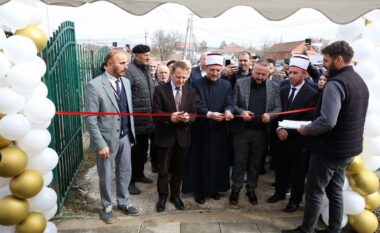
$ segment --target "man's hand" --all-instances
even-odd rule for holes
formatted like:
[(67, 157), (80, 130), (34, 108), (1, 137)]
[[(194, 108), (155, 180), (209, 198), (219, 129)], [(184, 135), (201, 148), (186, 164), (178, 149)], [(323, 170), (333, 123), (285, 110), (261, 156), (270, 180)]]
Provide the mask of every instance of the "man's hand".
[(187, 112), (184, 112), (180, 113), (177, 115), (178, 119), (178, 121), (183, 122), (189, 122), (190, 117), (188, 113)]
[(217, 121), (223, 121), (224, 119), (224, 114), (217, 112), (212, 112), (209, 114), (209, 118)]
[(253, 119), (254, 115), (255, 114), (250, 111), (244, 111), (241, 113), (241, 117), (243, 118), (243, 121), (251, 121)]
[(306, 130), (304, 125), (301, 125), (300, 128), (299, 127), (297, 131), (302, 135), (305, 136), (308, 134), (306, 134)]
[(278, 130), (277, 129), (277, 134), (278, 138), (282, 141), (286, 140), (288, 137), (288, 133), (286, 129), (282, 128)]
[(230, 121), (230, 120), (234, 119), (234, 115), (229, 111), (226, 111), (224, 115), (224, 117), (226, 121)]
[(234, 74), (238, 73), (239, 69), (239, 67), (235, 65), (229, 65), (225, 67), (224, 71), (224, 75), (226, 76), (230, 76)]
[(173, 123), (177, 123), (179, 120), (179, 115), (184, 113), (182, 112), (174, 112), (174, 114), (173, 112), (171, 116), (171, 120)]
[(262, 116), (262, 122), (265, 123), (269, 123), (270, 121), (270, 115), (268, 113), (264, 113)]
[(104, 160), (109, 158), (110, 154), (109, 153), (109, 147), (107, 146), (98, 151), (98, 155)]

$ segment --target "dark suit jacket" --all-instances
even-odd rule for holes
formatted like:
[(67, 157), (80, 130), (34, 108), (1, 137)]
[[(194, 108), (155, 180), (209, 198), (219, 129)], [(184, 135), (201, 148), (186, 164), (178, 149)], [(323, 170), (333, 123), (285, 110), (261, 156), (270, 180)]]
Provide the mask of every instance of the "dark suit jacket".
[(197, 67), (193, 67), (191, 71), (190, 76), (188, 81), (191, 86), (191, 83), (197, 80), (202, 78), (202, 75), (201, 70), (199, 66), (195, 66)]
[[(185, 123), (181, 122), (175, 123), (171, 122), (171, 117), (170, 116), (166, 117), (156, 117), (156, 129), (155, 142), (157, 146), (164, 147), (170, 147), (174, 146), (176, 140), (180, 147), (187, 147), (191, 144), (190, 129), (190, 123)], [(169, 82), (164, 84), (156, 86), (153, 99), (153, 113), (171, 113), (176, 112), (176, 107), (172, 89), (171, 82)], [(181, 105), (179, 110), (189, 113), (196, 114), (197, 110), (196, 99), (196, 94), (194, 90), (186, 85), (182, 87)], [(195, 120), (195, 117), (190, 117), (190, 122)]]
[[(287, 105), (288, 97), (291, 89), (290, 85), (283, 86), (280, 90), (281, 100), (281, 104), (284, 111), (307, 108), (316, 106), (319, 96), (319, 92), (306, 83), (301, 87), (301, 88), (288, 108)], [(302, 136), (298, 133), (296, 129), (287, 129), (288, 133), (288, 139), (283, 142), (294, 149), (295, 148), (303, 149), (305, 146), (305, 138), (307, 137)], [(312, 120), (315, 113), (315, 111), (310, 111), (308, 112), (298, 113), (294, 114), (284, 115), (278, 120), (291, 120), (304, 121), (308, 121)]]

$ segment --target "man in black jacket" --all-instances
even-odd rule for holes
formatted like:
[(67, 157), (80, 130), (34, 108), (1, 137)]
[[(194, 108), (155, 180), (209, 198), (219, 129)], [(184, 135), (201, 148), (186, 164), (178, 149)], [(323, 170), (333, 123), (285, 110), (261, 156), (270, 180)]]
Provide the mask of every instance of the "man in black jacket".
[(336, 41), (323, 49), (322, 52), (324, 56), (324, 66), (328, 71), (331, 77), (326, 84), (322, 94), (322, 99), (321, 104), (318, 108), (318, 116), (310, 125), (302, 126), (298, 129), (299, 134), (313, 136), (309, 167), (307, 178), (305, 198), (305, 211), (302, 225), (296, 229), (290, 230), (283, 230), (282, 233), (309, 233), (314, 232), (322, 207), (322, 199), (325, 192), (329, 200), (329, 225), (326, 230), (319, 232), (328, 232), (339, 233), (341, 230), (341, 224), (343, 216), (343, 198), (342, 189), (344, 181), (346, 167), (352, 162), (353, 157), (361, 153), (363, 149), (363, 135), (365, 119), (368, 105), (369, 94), (368, 89), (364, 81), (353, 69), (351, 62), (354, 52), (348, 43), (344, 41)]

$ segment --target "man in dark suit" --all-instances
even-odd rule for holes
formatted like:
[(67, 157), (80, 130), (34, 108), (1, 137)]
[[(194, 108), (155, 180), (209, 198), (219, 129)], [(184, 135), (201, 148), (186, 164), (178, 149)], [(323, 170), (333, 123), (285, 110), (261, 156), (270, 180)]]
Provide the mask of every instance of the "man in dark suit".
[(173, 64), (172, 70), (171, 81), (156, 87), (153, 100), (153, 113), (171, 113), (171, 116), (165, 117), (156, 117), (156, 133), (155, 142), (157, 146), (157, 151), (159, 164), (159, 168), (157, 186), (159, 197), (156, 207), (157, 212), (161, 212), (165, 210), (166, 201), (169, 193), (168, 175), (171, 171), (170, 191), (171, 193), (170, 200), (178, 210), (184, 210), (184, 205), (179, 195), (185, 167), (186, 156), (187, 150), (190, 145), (191, 140), (190, 129), (190, 122), (194, 121), (194, 117), (188, 114), (196, 114), (197, 107), (196, 102), (196, 94), (194, 90), (185, 84), (188, 78), (188, 72), (186, 62), (178, 61)]
[[(276, 167), (276, 189), (275, 194), (268, 199), (267, 202), (274, 203), (285, 199), (285, 195), (290, 182), (291, 188), (291, 196), (288, 204), (284, 210), (286, 212), (293, 212), (297, 210), (303, 196), (306, 170), (309, 152), (306, 148), (306, 142), (304, 137), (298, 133), (296, 129), (288, 129), (279, 127), (277, 130), (277, 135), (280, 140), (280, 153), (277, 158)], [(305, 78), (307, 75), (307, 68), (309, 64), (309, 60), (307, 56), (301, 55), (296, 55), (291, 58), (289, 66), (289, 77), (290, 85), (284, 86), (280, 89), (282, 109), (285, 111), (315, 107), (320, 93), (306, 83)], [(282, 120), (305, 121), (312, 120), (314, 112), (304, 112), (282, 116)]]
[(190, 77), (188, 81), (191, 86), (191, 83), (201, 78), (206, 75), (205, 67), (206, 69), (205, 60), (208, 53), (203, 53), (201, 56), (199, 61), (199, 65), (192, 68), (190, 75)]
[(234, 96), (235, 112), (241, 116), (233, 121), (230, 130), (233, 134), (234, 158), (234, 164), (232, 174), (232, 179), (231, 194), (229, 200), (230, 204), (235, 205), (238, 203), (239, 193), (244, 183), (244, 176), (247, 172), (247, 178), (246, 193), (251, 204), (257, 205), (257, 198), (255, 192), (257, 185), (258, 178), (261, 161), (267, 148), (268, 126), (273, 118), (269, 113), (281, 111), (279, 87), (272, 82), (267, 80), (269, 73), (269, 63), (262, 61), (258, 61), (254, 66), (252, 73), (252, 77), (240, 79), (238, 80), (234, 89)]

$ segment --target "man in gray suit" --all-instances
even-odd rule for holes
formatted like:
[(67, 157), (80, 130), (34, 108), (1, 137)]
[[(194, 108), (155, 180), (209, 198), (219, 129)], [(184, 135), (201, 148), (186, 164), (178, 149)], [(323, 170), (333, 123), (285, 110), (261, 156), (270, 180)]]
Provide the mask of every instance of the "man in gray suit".
[(277, 85), (267, 79), (269, 75), (269, 64), (266, 62), (257, 62), (254, 66), (252, 73), (252, 77), (237, 80), (234, 90), (234, 94), (235, 112), (241, 116), (240, 118), (235, 118), (233, 122), (230, 130), (233, 134), (234, 160), (232, 175), (232, 180), (231, 193), (229, 201), (232, 206), (238, 203), (239, 194), (244, 182), (244, 176), (247, 171), (247, 183), (246, 188), (249, 201), (252, 205), (257, 205), (257, 199), (255, 191), (257, 183), (261, 161), (268, 145), (267, 140), (269, 127), (269, 123), (275, 118), (269, 115), (270, 113), (281, 111), (280, 93)]
[[(90, 146), (96, 153), (96, 161), (99, 179), (101, 202), (103, 209), (100, 215), (102, 220), (107, 223), (113, 223), (114, 219), (112, 213), (112, 178), (113, 168), (115, 164), (117, 201), (118, 209), (129, 215), (139, 215), (142, 211), (130, 205), (128, 188), (131, 177), (131, 145), (135, 142), (134, 121), (133, 117), (124, 115), (112, 116), (106, 114), (101, 116), (91, 115), (85, 117), (86, 124), (90, 135)], [(127, 66), (128, 58), (125, 52), (120, 49), (111, 49), (105, 58), (104, 64), (105, 72), (88, 83), (86, 90), (85, 107), (86, 112), (93, 112), (97, 113), (108, 112), (123, 113), (127, 112), (132, 113), (131, 89), (129, 81), (124, 77), (127, 71)]]

